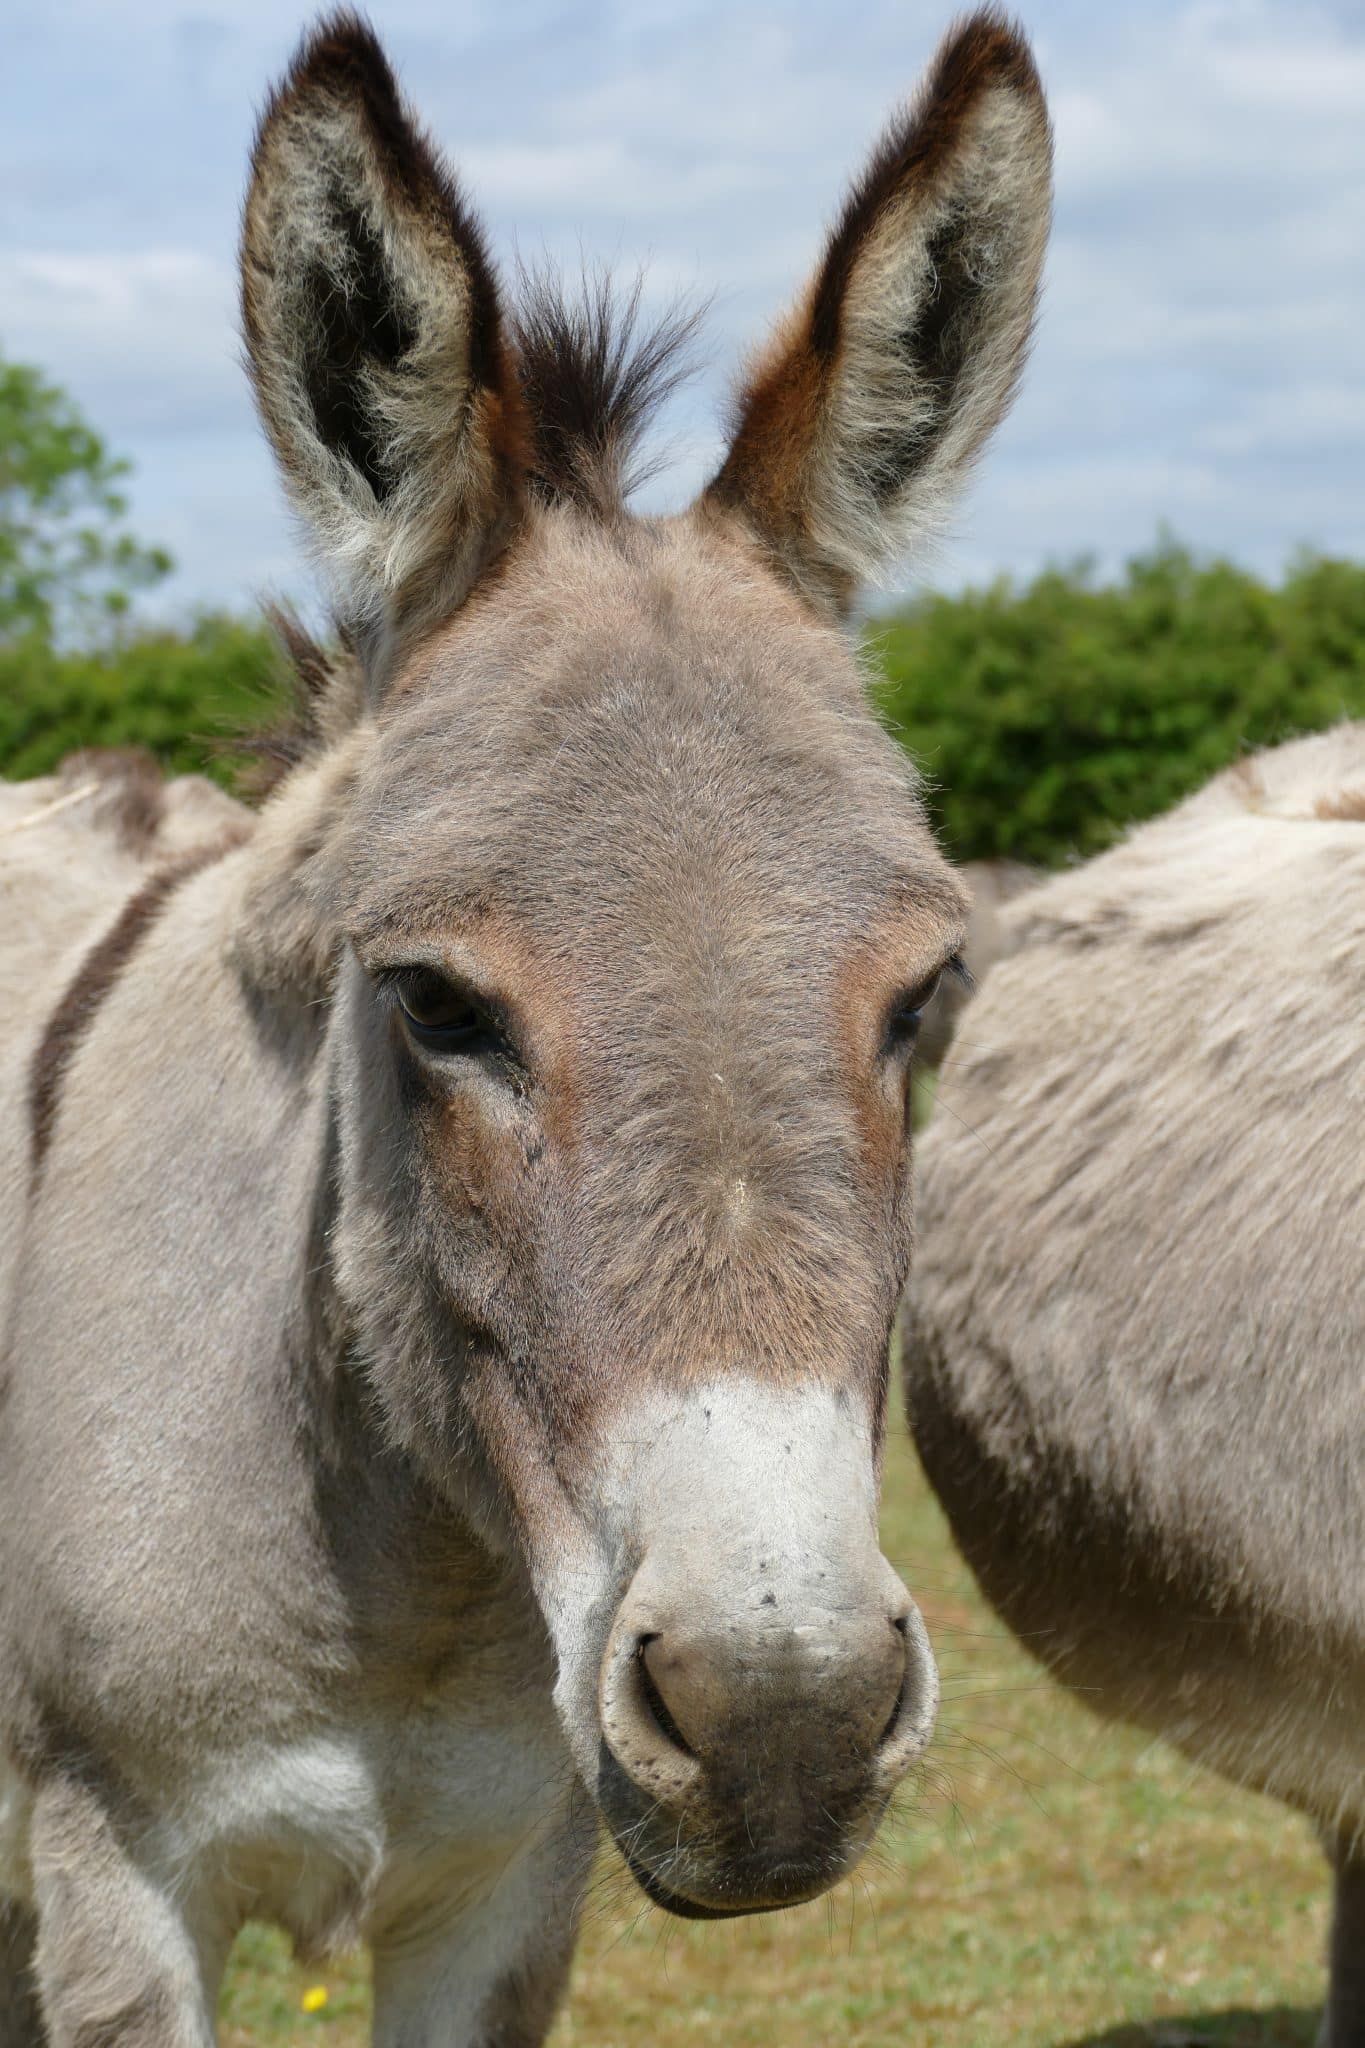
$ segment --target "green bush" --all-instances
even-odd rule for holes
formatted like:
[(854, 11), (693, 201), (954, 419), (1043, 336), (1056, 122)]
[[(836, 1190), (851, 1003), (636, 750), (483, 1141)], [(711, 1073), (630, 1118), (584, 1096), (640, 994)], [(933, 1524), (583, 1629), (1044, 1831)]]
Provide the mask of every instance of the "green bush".
[(232, 743), (244, 732), (277, 722), (282, 666), (264, 623), (204, 616), (186, 633), (140, 631), (129, 624), (133, 597), (171, 572), (172, 559), (163, 549), (145, 546), (123, 525), (127, 506), (119, 487), (130, 466), (110, 453), (71, 396), (32, 366), (11, 362), (0, 350), (0, 774), (17, 780), (46, 773), (75, 748), (139, 745), (153, 750), (170, 769), (206, 768), (226, 782), (233, 776)]
[(1365, 713), (1365, 565), (1305, 557), (1274, 587), (1222, 561), (1201, 562), (1173, 543), (1131, 562), (1118, 584), (1097, 585), (1084, 568), (1045, 573), (1022, 589), (1004, 581), (954, 597), (930, 595), (868, 629), (868, 646), (883, 674), (875, 691), (891, 729), (908, 745), (930, 779), (930, 803), (947, 848), (958, 859), (1004, 856), (1050, 864), (1103, 848), (1128, 824), (1165, 810), (1245, 750)]
[(233, 776), (232, 741), (271, 722), (279, 706), (280, 660), (265, 625), (206, 616), (186, 634), (149, 633), (90, 650), (56, 650), (37, 635), (0, 647), (0, 773), (15, 780), (46, 773), (76, 747), (141, 745), (151, 749), (173, 770), (204, 769), (226, 783)]

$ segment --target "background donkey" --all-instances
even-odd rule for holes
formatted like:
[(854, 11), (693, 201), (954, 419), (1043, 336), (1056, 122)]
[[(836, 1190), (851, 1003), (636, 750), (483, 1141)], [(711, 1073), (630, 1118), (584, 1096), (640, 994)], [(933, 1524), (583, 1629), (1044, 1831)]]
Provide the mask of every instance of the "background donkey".
[[(8, 1019), (3, 1241), (13, 1249), (0, 1399), (0, 1866), (11, 2043), (39, 2035), (26, 1977), (30, 1947), (51, 2042), (168, 2048), (209, 2042), (222, 1959), (247, 1914), (273, 1915), (314, 1948), (362, 1937), (374, 1947), (377, 2040), (514, 2046), (542, 2039), (562, 1987), (598, 1811), (648, 1896), (684, 1915), (750, 1912), (813, 1896), (851, 1867), (934, 1724), (936, 1672), (915, 1607), (877, 1548), (876, 1517), (889, 1335), (910, 1252), (907, 1071), (920, 1009), (963, 938), (965, 898), (926, 830), (912, 770), (870, 714), (840, 620), (862, 576), (928, 525), (1008, 400), (1029, 335), (1049, 213), (1049, 123), (1026, 46), (989, 12), (958, 31), (852, 191), (807, 294), (745, 383), (722, 470), (687, 514), (637, 523), (623, 509), (633, 437), (674, 368), (679, 323), (652, 334), (534, 286), (508, 318), (479, 232), (363, 25), (340, 16), (310, 39), (261, 122), (244, 225), (242, 306), (264, 423), (334, 581), (352, 655), (330, 664), (300, 643), (314, 726), (303, 756), (254, 820), (236, 814), (109, 907), (62, 977), (20, 977)], [(64, 897), (23, 831), (0, 840), (26, 958), (68, 955)]]
[(923, 1146), (919, 1249), (905, 1347), (907, 1398), (924, 1463), (983, 1588), (1031, 1649), (1103, 1711), (1145, 1722), (1197, 1758), (1304, 1811), (1320, 1828), (1338, 1870), (1328, 2048), (1361, 2048), (1365, 2034), (1365, 1293), (1359, 1247), (1365, 1204), (1365, 726), (1348, 726), (1243, 763), (1102, 858), (1037, 888), (1004, 914), (1010, 953), (989, 975), (943, 1083), (949, 1108)]

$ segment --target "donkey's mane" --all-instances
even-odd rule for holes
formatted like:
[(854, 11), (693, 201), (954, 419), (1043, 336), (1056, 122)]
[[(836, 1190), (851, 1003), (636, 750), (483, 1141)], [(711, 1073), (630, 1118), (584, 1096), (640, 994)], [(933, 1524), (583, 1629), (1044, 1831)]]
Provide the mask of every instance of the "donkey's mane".
[(533, 492), (545, 500), (568, 500), (600, 514), (611, 514), (655, 469), (658, 463), (641, 458), (641, 438), (665, 401), (691, 371), (690, 351), (706, 308), (676, 302), (650, 323), (641, 319), (642, 278), (638, 275), (628, 291), (618, 296), (607, 271), (585, 272), (577, 294), (570, 295), (557, 272), (522, 270), (511, 320), (519, 382), (526, 410), (530, 443), (526, 477)]
[(250, 803), (261, 803), (296, 767), (316, 756), (359, 720), (364, 708), (364, 669), (345, 622), (335, 619), (330, 643), (316, 638), (287, 604), (266, 604), (263, 614), (281, 656), (269, 677), (270, 695), (280, 697), (279, 709), (262, 724), (252, 726), (225, 743), (224, 752), (241, 764), (234, 778), (237, 793)]

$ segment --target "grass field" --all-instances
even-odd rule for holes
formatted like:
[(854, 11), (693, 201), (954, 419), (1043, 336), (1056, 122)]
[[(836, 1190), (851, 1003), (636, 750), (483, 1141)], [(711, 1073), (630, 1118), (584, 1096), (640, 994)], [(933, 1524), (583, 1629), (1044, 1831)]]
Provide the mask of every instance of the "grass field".
[[(709, 2040), (740, 2048), (1224, 2048), (1309, 2048), (1315, 2037), (1327, 1914), (1326, 1870), (1306, 1827), (1279, 1809), (1197, 1773), (1165, 1748), (1098, 1722), (1039, 1675), (981, 1604), (903, 1441), (889, 1459), (883, 1544), (924, 1607), (945, 1674), (945, 1706), (928, 1786), (887, 1828), (877, 1865), (830, 1900), (785, 1914), (718, 1926), (684, 1925), (641, 1906), (627, 1880), (601, 1886), (580, 1949), (570, 2003), (553, 2036), (553, 2048), (674, 2048)], [(251, 1927), (239, 1942), (224, 1997), (222, 2037), (228, 2048), (275, 2048), (301, 2040), (355, 2048), (365, 2039), (367, 1995), (361, 1968), (322, 1978), (299, 1971), (276, 1936)], [(327, 2002), (308, 2014), (305, 1995), (322, 1989)]]

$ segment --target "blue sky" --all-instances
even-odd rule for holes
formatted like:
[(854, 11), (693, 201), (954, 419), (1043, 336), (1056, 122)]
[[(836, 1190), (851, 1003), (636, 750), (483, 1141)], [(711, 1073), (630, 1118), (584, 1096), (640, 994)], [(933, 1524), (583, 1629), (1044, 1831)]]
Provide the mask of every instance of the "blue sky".
[[(1048, 85), (1058, 138), (1058, 210), (1040, 333), (1023, 393), (932, 562), (906, 565), (900, 580), (953, 584), (1091, 551), (1107, 567), (1149, 543), (1162, 519), (1193, 542), (1273, 572), (1299, 542), (1365, 557), (1365, 15), (1363, 0), (1105, 0), (1039, 0), (1022, 10)], [(681, 504), (717, 458), (726, 392), (740, 357), (806, 274), (844, 182), (935, 44), (952, 10), (939, 4), (645, 0), (614, 6), (507, 0), (376, 0), (370, 11), (411, 94), (459, 167), (500, 252), (647, 267), (651, 297), (713, 293), (702, 377), (675, 402), (662, 430), (674, 458), (644, 502)], [(0, 345), (60, 377), (136, 470), (131, 493), (137, 530), (170, 546), (181, 564), (161, 606), (248, 605), (262, 591), (305, 592), (310, 581), (251, 411), (235, 335), (235, 231), (255, 110), (308, 16), (275, 0), (194, 11), (172, 0), (49, 0), (8, 24), (0, 103)]]

